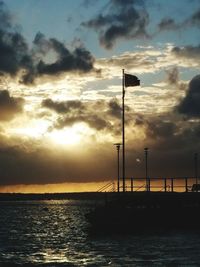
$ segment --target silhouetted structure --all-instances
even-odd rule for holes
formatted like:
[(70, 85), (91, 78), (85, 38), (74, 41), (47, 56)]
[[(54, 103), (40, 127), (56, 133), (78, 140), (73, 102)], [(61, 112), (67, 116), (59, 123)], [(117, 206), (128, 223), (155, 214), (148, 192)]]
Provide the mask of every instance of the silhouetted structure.
[[(137, 77), (129, 74), (125, 74), (123, 69), (122, 72), (122, 155), (122, 190), (120, 190), (119, 165), (119, 154), (120, 144), (116, 144), (118, 153), (118, 187), (117, 194), (109, 194), (110, 198), (106, 197), (104, 205), (98, 206), (86, 216), (91, 225), (99, 230), (136, 231), (139, 229), (145, 230), (150, 229), (182, 227), (195, 227), (199, 228), (200, 222), (200, 218), (199, 214), (200, 210), (200, 186), (198, 183), (198, 156), (196, 152), (194, 157), (195, 171), (195, 177), (150, 177), (148, 171), (148, 153), (149, 149), (146, 147), (144, 148), (145, 164), (145, 178), (134, 178), (136, 177), (127, 178), (125, 174), (125, 112), (124, 107), (125, 87), (132, 86), (136, 86), (140, 84), (140, 82)], [(104, 187), (107, 189), (112, 185), (109, 183)]]
[(93, 229), (98, 229), (98, 231), (118, 231), (116, 232), (133, 231), (137, 232), (140, 230), (144, 231), (148, 230), (171, 229), (187, 229), (185, 228), (199, 229), (200, 221), (199, 210), (200, 212), (200, 194), (196, 192), (186, 193), (164, 192), (138, 192), (130, 193), (126, 192), (125, 194), (121, 192), (121, 196), (106, 202), (104, 205), (97, 206), (93, 211), (86, 215), (87, 219), (91, 224)]
[(125, 162), (126, 164), (125, 157), (125, 87), (135, 86), (139, 86), (140, 85), (140, 81), (136, 76), (128, 74), (125, 73), (124, 68), (122, 71), (122, 172), (123, 188), (123, 192), (125, 192), (126, 185), (125, 184), (125, 176), (126, 178), (125, 169), (126, 169)]
[(119, 193), (120, 189), (120, 149), (121, 143), (115, 143), (114, 145), (116, 146), (117, 152), (117, 190)]
[(145, 166), (146, 180), (146, 190), (149, 191), (150, 191), (150, 180), (148, 176), (148, 150), (150, 150), (146, 147), (144, 148), (145, 158)]
[(196, 184), (198, 184), (198, 153), (194, 153), (194, 168), (195, 172)]

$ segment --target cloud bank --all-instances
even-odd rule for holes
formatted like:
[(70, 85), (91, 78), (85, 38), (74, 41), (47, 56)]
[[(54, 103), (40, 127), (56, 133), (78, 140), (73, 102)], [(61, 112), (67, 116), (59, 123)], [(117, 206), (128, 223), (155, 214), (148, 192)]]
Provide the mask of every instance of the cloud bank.
[[(56, 77), (56, 75), (66, 72), (76, 72), (76, 71), (84, 73), (94, 70), (93, 64), (95, 60), (89, 51), (85, 49), (83, 45), (79, 45), (79, 47), (75, 47), (71, 52), (62, 42), (54, 38), (46, 39), (44, 35), (40, 33), (37, 34), (33, 42), (33, 48), (30, 48), (22, 34), (18, 31), (12, 20), (12, 16), (7, 9), (4, 2), (0, 1), (0, 19), (1, 23), (0, 28), (0, 75), (11, 75), (12, 77), (19, 76), (20, 82), (27, 84), (30, 84), (34, 82), (35, 78), (45, 75), (50, 75)], [(53, 62), (49, 63), (45, 62), (44, 58), (52, 52), (55, 54), (55, 58)]]
[(144, 7), (143, 1), (128, 0), (127, 1), (115, 0), (110, 0), (107, 6), (107, 12), (98, 14), (95, 18), (82, 23), (81, 25), (88, 28), (93, 29), (99, 33), (99, 39), (100, 43), (103, 47), (107, 49), (111, 49), (115, 44), (115, 43), (121, 39), (144, 38), (149, 38), (149, 35), (147, 33), (146, 28), (149, 22), (149, 17), (148, 13)]
[(190, 117), (200, 117), (200, 75), (197, 75), (190, 81), (188, 89), (186, 93), (186, 95), (180, 103), (177, 108), (179, 113), (186, 115)]
[(11, 97), (9, 92), (6, 90), (0, 90), (0, 121), (8, 121), (12, 119), (17, 113), (21, 113), (23, 110), (24, 99), (20, 98)]

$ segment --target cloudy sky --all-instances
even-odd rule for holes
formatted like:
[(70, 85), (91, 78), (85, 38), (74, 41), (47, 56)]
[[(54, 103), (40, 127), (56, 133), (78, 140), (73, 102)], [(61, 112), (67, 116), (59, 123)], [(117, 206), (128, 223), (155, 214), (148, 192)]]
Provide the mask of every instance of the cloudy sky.
[(149, 176), (194, 176), (194, 153), (199, 152), (200, 146), (200, 0), (194, 0), (76, 0), (72, 1), (60, 0), (5, 0), (0, 2), (0, 192), (49, 192), (94, 190), (105, 182), (116, 178), (116, 150), (113, 144), (121, 141), (121, 80), (123, 67), (127, 73), (136, 75), (141, 81), (141, 85), (137, 87), (127, 87), (126, 92), (126, 153), (127, 157), (126, 168), (127, 177), (144, 177), (144, 147), (149, 147)]

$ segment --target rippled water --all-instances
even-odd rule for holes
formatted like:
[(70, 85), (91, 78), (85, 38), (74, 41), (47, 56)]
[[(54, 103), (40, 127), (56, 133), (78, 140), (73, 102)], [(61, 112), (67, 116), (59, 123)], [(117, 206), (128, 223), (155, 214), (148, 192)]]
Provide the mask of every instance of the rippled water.
[(172, 232), (156, 234), (130, 234), (122, 235), (118, 234), (102, 235), (91, 235), (88, 229), (88, 225), (85, 219), (84, 214), (92, 208), (91, 202), (87, 201), (70, 200), (58, 201), (53, 200), (51, 201), (42, 201), (0, 202), (0, 266), (24, 266), (200, 266), (200, 234), (195, 232), (179, 233)]

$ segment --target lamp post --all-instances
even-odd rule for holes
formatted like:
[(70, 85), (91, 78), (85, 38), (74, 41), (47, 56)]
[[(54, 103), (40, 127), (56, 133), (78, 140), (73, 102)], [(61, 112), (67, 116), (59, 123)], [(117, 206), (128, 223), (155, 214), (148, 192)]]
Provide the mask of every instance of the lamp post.
[(150, 182), (148, 178), (148, 150), (150, 150), (146, 147), (144, 148), (145, 160), (145, 169), (146, 183), (146, 191), (149, 191), (150, 189)]
[(122, 186), (123, 192), (125, 192), (125, 73), (123, 68), (122, 70), (122, 181), (123, 185)]
[(194, 153), (194, 171), (196, 182), (196, 186), (198, 183), (198, 153), (196, 153), (198, 152)]
[(117, 152), (117, 191), (119, 194), (120, 190), (120, 149), (121, 143), (115, 143), (114, 145), (116, 146)]

